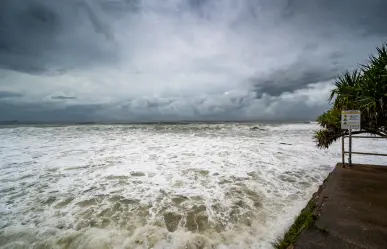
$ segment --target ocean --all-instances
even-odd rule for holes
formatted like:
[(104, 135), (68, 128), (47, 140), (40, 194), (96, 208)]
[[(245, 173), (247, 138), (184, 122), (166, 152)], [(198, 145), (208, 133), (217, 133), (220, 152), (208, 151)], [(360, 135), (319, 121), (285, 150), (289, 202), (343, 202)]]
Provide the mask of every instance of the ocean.
[[(203, 249), (216, 248), (271, 248), (271, 243), (281, 236), (336, 164), (341, 161), (341, 145), (339, 141), (327, 149), (317, 149), (313, 140), (313, 133), (319, 127), (315, 124), (278, 124), (226, 123), (220, 124), (79, 125), (57, 126), (4, 126), (0, 131), (0, 248), (51, 248), (60, 249), (155, 248)], [(374, 139), (354, 140), (354, 150), (369, 152), (382, 152), (387, 145), (387, 141)], [(353, 163), (386, 163), (385, 158), (353, 156)]]

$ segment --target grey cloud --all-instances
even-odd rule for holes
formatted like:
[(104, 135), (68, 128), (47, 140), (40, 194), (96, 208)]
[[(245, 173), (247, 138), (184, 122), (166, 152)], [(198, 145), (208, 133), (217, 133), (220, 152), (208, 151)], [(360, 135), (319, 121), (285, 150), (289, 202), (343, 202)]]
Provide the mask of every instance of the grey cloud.
[[(107, 60), (114, 57), (114, 51), (111, 50), (112, 44), (107, 38), (101, 39), (98, 33), (101, 33), (106, 37), (110, 37), (109, 29), (95, 14), (93, 9), (83, 0), (54, 1), (40, 0), (32, 0), (28, 1), (18, 0), (6, 0), (0, 2), (0, 67), (18, 71), (36, 74), (49, 73), (62, 73), (68, 69), (90, 65), (97, 60)], [(78, 25), (84, 23), (89, 20), (92, 25), (88, 30), (87, 25)], [(87, 38), (88, 42), (84, 43)]]
[[(0, 82), (10, 93), (0, 93), (0, 117), (9, 119), (48, 120), (131, 120), (173, 120), (298, 119), (313, 118), (326, 107), (326, 92), (310, 88), (311, 83), (317, 85), (331, 81), (343, 70), (350, 69), (362, 62), (376, 46), (387, 39), (387, 16), (383, 12), (387, 7), (386, 0), (344, 0), (340, 1), (326, 0), (259, 0), (236, 1), (232, 0), (176, 0), (170, 1), (148, 0), (2, 0), (0, 4), (0, 67), (2, 75)], [(12, 96), (13, 91), (21, 96)], [(314, 94), (312, 99), (307, 95)]]
[[(239, 5), (240, 17), (232, 21), (237, 25), (244, 27), (255, 22), (264, 23), (267, 17), (264, 12), (271, 13), (275, 10), (279, 13), (277, 23), (288, 16), (288, 22), (293, 23), (301, 28), (307, 25), (312, 32), (317, 32), (329, 29), (333, 31), (344, 32), (358, 28), (365, 32), (385, 36), (387, 32), (386, 26), (387, 18), (383, 11), (387, 8), (387, 2), (383, 0), (372, 0), (368, 1), (354, 0), (335, 1), (315, 0), (306, 2), (301, 0), (261, 1), (248, 0), (230, 4), (227, 0), (224, 4), (211, 0), (192, 0), (185, 4), (179, 1), (174, 4), (156, 4), (152, 1), (126, 0), (106, 1), (102, 0), (98, 1), (74, 0), (62, 1), (34, 0), (27, 1), (19, 0), (5, 0), (0, 3), (0, 67), (31, 73), (63, 73), (68, 69), (91, 66), (97, 63), (112, 63), (117, 60), (119, 53), (118, 48), (113, 39), (114, 31), (109, 24), (120, 16), (116, 12), (131, 13), (145, 11), (152, 6), (151, 11), (160, 9), (157, 11), (174, 10), (174, 13), (164, 12), (174, 15), (178, 18), (179, 12), (198, 11), (199, 17), (215, 21), (235, 6)], [(246, 19), (246, 15), (252, 12), (256, 13), (250, 18)], [(339, 23), (342, 29), (337, 29)]]
[(15, 92), (5, 91), (1, 91), (0, 89), (0, 99), (11, 98), (18, 98), (23, 96), (22, 94)]
[(328, 81), (333, 79), (337, 77), (341, 69), (337, 67), (325, 68), (327, 67), (311, 67), (305, 64), (298, 63), (292, 65), (285, 69), (278, 69), (265, 75), (260, 75), (249, 80), (253, 85), (258, 97), (265, 93), (274, 96), (279, 96), (285, 92), (292, 92), (298, 89), (302, 89), (309, 84)]
[(21, 122), (68, 122), (66, 121), (75, 122), (85, 122), (94, 121), (95, 114), (97, 110), (101, 108), (100, 106), (96, 105), (79, 105), (59, 107), (58, 106), (54, 107), (48, 103), (20, 103), (0, 102), (0, 121), (17, 120)]
[(295, 19), (301, 21), (305, 21), (310, 25), (314, 25), (318, 30), (328, 24), (339, 24), (344, 29), (356, 30), (358, 27), (364, 35), (379, 34), (385, 35), (387, 31), (385, 24), (387, 21), (387, 17), (384, 10), (387, 9), (387, 2), (383, 0), (371, 0), (367, 1), (357, 0), (343, 0), (339, 1), (331, 0), (314, 0), (310, 1), (296, 0), (288, 0), (284, 11), (290, 20)]
[(290, 94), (295, 97), (290, 98), (284, 95), (276, 97), (264, 95), (258, 100), (253, 92), (233, 92), (200, 97), (194, 97), (187, 99), (178, 98), (170, 99), (166, 98), (162, 99), (151, 97), (143, 97), (121, 102), (106, 104), (98, 104), (54, 105), (48, 102), (44, 103), (20, 103), (0, 102), (0, 113), (1, 121), (13, 120), (24, 121), (47, 122), (89, 122), (108, 121), (127, 122), (150, 121), (176, 121), (180, 120), (193, 121), (197, 120), (204, 121), (232, 121), (243, 120), (274, 121), (287, 120), (291, 121), (310, 120), (328, 107), (326, 101), (319, 101), (307, 92), (310, 90), (317, 92), (323, 91), (327, 93), (327, 83), (319, 86), (315, 85), (307, 86), (303, 92), (294, 92)]
[(51, 96), (51, 99), (58, 100), (74, 100), (78, 98), (74, 96), (65, 96), (59, 95), (57, 96)]
[(135, 99), (129, 101), (107, 105), (102, 105), (98, 111), (93, 114), (100, 119), (112, 120), (125, 122), (142, 121), (176, 121), (180, 120), (193, 121), (197, 120), (204, 121), (218, 121), (243, 120), (272, 121), (289, 120), (289, 121), (312, 120), (320, 113), (327, 109), (328, 105), (325, 97), (318, 99), (314, 95), (323, 93), (323, 96), (328, 96), (330, 83), (306, 85), (306, 88), (288, 94), (289, 96), (283, 95), (276, 97), (265, 94), (258, 99), (253, 92), (232, 92), (224, 94), (201, 97), (194, 97), (187, 99), (176, 98), (172, 99), (145, 98)]

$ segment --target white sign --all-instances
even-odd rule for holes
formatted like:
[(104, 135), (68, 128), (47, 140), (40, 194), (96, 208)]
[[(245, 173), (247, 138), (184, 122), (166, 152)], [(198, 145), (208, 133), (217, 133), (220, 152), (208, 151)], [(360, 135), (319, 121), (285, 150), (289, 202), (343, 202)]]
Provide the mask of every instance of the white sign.
[(359, 110), (345, 110), (347, 111), (342, 111), (341, 120), (341, 128), (344, 129), (356, 129), (360, 130), (360, 128), (361, 114)]

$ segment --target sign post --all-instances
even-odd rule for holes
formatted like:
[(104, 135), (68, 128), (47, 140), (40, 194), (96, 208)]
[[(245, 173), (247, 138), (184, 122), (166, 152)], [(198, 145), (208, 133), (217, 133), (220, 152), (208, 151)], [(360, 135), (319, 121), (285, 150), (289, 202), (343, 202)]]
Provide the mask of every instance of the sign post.
[[(358, 110), (344, 110), (346, 111), (342, 111), (341, 120), (341, 128), (344, 129), (348, 129), (349, 131), (349, 153), (348, 164), (351, 165), (352, 163), (352, 129), (355, 129), (360, 130), (361, 128), (361, 112)], [(343, 166), (344, 164), (344, 140), (343, 138), (342, 144), (343, 156), (342, 154), (343, 162)]]

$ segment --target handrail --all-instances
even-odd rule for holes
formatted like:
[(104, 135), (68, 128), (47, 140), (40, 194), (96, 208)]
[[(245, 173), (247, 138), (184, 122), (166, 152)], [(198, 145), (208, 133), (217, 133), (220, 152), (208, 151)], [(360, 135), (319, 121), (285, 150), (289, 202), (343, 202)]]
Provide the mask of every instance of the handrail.
[[(347, 135), (342, 136), (342, 164), (344, 168), (345, 162), (345, 154), (349, 154), (348, 163), (350, 166), (352, 163), (351, 156), (352, 154), (365, 155), (382, 156), (386, 156), (387, 158), (387, 154), (382, 153), (378, 153), (360, 152), (353, 152), (352, 149), (352, 138), (364, 138), (383, 139), (387, 139), (387, 137), (375, 136), (353, 136), (351, 134)], [(349, 151), (345, 151), (345, 138), (349, 138)]]
[[(353, 138), (367, 138), (382, 139), (387, 139), (387, 137), (375, 136), (350, 136)], [(349, 135), (345, 135), (342, 137), (346, 138), (347, 136), (349, 139)]]
[(375, 153), (359, 152), (354, 152), (344, 151), (344, 154), (350, 154), (348, 153), (355, 154), (364, 155), (368, 155), (383, 156), (387, 156), (387, 154), (379, 153)]

